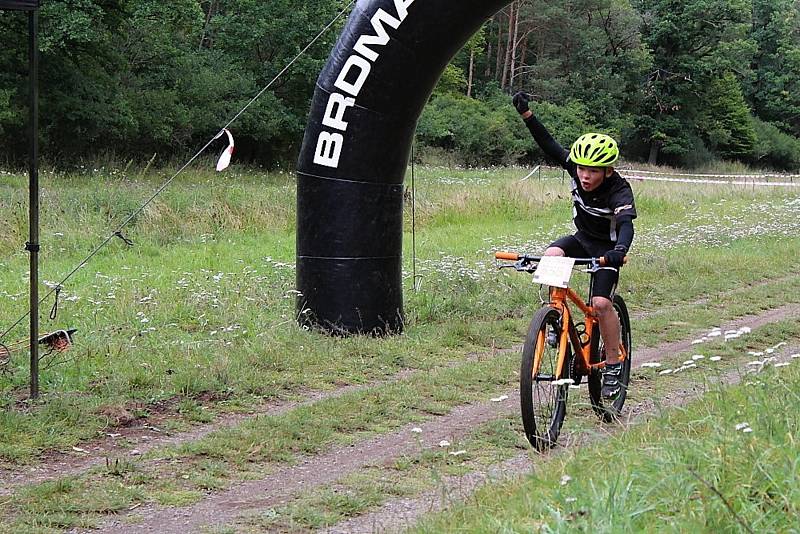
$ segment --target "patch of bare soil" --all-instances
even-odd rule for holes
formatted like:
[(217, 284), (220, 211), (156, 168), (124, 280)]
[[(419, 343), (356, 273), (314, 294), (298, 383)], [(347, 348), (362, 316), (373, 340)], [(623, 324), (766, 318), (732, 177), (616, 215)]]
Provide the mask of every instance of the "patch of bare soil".
[[(513, 458), (482, 471), (477, 471), (461, 476), (442, 477), (436, 489), (414, 497), (393, 500), (370, 512), (341, 522), (320, 532), (326, 534), (355, 534), (400, 532), (414, 525), (419, 518), (428, 513), (442, 511), (464, 502), (483, 485), (516, 479), (531, 472), (532, 461), (529, 453), (521, 453)], [(657, 404), (650, 399), (626, 408), (627, 416), (621, 425), (605, 427), (608, 436), (624, 431), (657, 415), (660, 411), (685, 405), (701, 397), (707, 390), (703, 384), (694, 384), (688, 387), (672, 391)], [(546, 455), (547, 456), (587, 444), (604, 436), (598, 432), (581, 432), (565, 435), (561, 440), (562, 446)], [(745, 376), (738, 369), (723, 374), (719, 383), (726, 385), (735, 385)], [(776, 357), (775, 363), (788, 360), (788, 354), (799, 351), (800, 347), (794, 347)]]
[[(374, 438), (350, 447), (339, 447), (325, 454), (307, 458), (297, 465), (284, 467), (272, 473), (264, 480), (246, 482), (226, 491), (211, 495), (194, 505), (180, 509), (151, 505), (136, 509), (136, 517), (119, 517), (109, 521), (100, 529), (91, 532), (115, 533), (123, 531), (133, 533), (159, 532), (164, 534), (194, 532), (207, 528), (228, 524), (244, 513), (262, 511), (287, 503), (301, 491), (327, 484), (366, 466), (380, 465), (393, 458), (435, 446), (442, 440), (452, 441), (461, 437), (477, 426), (498, 417), (517, 412), (518, 394), (514, 392), (502, 403), (489, 402), (459, 407), (447, 415), (433, 418), (420, 427), (422, 432), (412, 432), (413, 425), (408, 425), (396, 432)], [(766, 312), (760, 316), (742, 318), (722, 326), (723, 329), (736, 329), (746, 325), (754, 328), (800, 314), (800, 305), (791, 305)], [(689, 349), (693, 340), (684, 340), (634, 352), (636, 366)], [(135, 519), (141, 519), (138, 523), (131, 523)]]
[(519, 401), (518, 396), (511, 396), (506, 401), (496, 403), (490, 402), (458, 407), (446, 416), (437, 417), (421, 425), (410, 424), (393, 433), (381, 436), (347, 447), (338, 447), (325, 454), (303, 459), (297, 465), (285, 467), (274, 472), (267, 479), (243, 483), (232, 489), (210, 497), (188, 508), (176, 509), (152, 506), (137, 509), (137, 515), (147, 518), (139, 524), (128, 524), (119, 520), (110, 522), (101, 530), (92, 532), (113, 532), (140, 533), (153, 532), (181, 534), (198, 531), (203, 527), (222, 525), (233, 520), (243, 512), (269, 509), (289, 502), (298, 492), (332, 482), (363, 467), (381, 465), (394, 458), (437, 446), (441, 440), (455, 441), (480, 423), (516, 412)]

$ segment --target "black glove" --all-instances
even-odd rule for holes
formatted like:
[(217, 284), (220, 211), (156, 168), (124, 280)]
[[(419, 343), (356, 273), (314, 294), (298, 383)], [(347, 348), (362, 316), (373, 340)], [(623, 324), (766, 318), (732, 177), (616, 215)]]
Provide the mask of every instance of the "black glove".
[(618, 247), (613, 250), (607, 251), (604, 255), (605, 262), (605, 266), (618, 268), (623, 266), (626, 252), (622, 247)]
[(517, 92), (513, 97), (512, 101), (514, 106), (520, 115), (530, 111), (529, 105), (530, 97), (527, 93), (523, 92)]

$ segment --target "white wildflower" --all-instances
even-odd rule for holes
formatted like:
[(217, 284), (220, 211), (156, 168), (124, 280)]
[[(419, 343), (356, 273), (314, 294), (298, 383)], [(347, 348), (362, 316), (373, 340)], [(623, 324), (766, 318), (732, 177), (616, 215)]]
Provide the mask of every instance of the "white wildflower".
[(657, 362), (646, 362), (641, 365), (641, 367), (646, 368), (657, 368), (661, 366), (661, 363)]
[(666, 369), (659, 372), (659, 375), (666, 375), (670, 374), (674, 372), (672, 369)]
[(422, 433), (422, 429), (418, 427), (415, 427), (411, 429), (411, 432), (414, 433), (418, 434)]
[(749, 423), (745, 422), (743, 422), (736, 425), (735, 428), (738, 431), (740, 431), (746, 428), (749, 428)]
[(509, 398), (508, 395), (502, 395), (502, 396), (490, 399), (492, 403), (493, 402), (501, 402), (506, 400)]
[(705, 358), (705, 356), (701, 354), (696, 354), (692, 356), (692, 360), (697, 361), (697, 360), (701, 360)]
[(572, 477), (566, 474), (562, 476), (560, 483), (562, 486), (568, 484), (572, 479)]
[(450, 446), (450, 442), (446, 440), (443, 440), (439, 442), (439, 447), (445, 448)]
[(719, 361), (723, 358), (719, 356), (714, 356), (710, 358), (710, 361), (715, 362)]
[(457, 457), (458, 456), (460, 456), (465, 454), (468, 452), (465, 450), (461, 450), (457, 451), (453, 451), (449, 452), (449, 455)]

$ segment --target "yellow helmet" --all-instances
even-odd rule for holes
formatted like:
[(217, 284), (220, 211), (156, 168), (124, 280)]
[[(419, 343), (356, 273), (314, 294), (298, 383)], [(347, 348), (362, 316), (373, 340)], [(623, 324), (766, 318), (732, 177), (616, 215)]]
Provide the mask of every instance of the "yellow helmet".
[(581, 136), (572, 146), (570, 152), (570, 159), (578, 165), (592, 167), (605, 167), (613, 165), (619, 159), (619, 151), (617, 143), (614, 139), (607, 135), (596, 133), (588, 133)]

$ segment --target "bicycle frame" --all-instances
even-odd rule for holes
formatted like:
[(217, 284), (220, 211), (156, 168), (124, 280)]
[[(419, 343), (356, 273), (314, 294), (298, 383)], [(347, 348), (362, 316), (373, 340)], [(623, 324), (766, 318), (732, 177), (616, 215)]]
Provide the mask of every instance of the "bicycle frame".
[[(564, 288), (552, 287), (550, 294), (550, 306), (557, 310), (561, 313), (562, 321), (561, 329), (559, 333), (560, 339), (557, 366), (555, 377), (563, 376), (563, 369), (568, 360), (566, 352), (568, 339), (574, 348), (574, 353), (582, 371), (588, 374), (590, 370), (605, 368), (605, 361), (591, 363), (592, 343), (595, 327), (599, 330), (598, 321), (593, 308), (585, 303), (581, 297), (571, 288)], [(567, 301), (572, 301), (584, 314), (585, 333), (589, 341), (585, 343), (581, 340), (573, 320), (572, 313)], [(539, 366), (544, 348), (544, 340), (540, 339), (539, 348), (535, 356), (535, 370)], [(620, 361), (624, 361), (628, 357), (624, 345), (620, 341), (619, 352)], [(545, 335), (541, 331), (540, 336)]]

